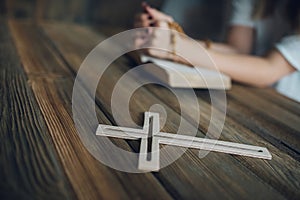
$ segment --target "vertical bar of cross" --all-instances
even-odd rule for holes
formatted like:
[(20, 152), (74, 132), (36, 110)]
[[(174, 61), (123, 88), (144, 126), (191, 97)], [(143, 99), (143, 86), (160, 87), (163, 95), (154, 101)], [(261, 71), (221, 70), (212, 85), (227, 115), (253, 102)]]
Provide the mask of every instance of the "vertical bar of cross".
[(138, 168), (139, 169), (143, 171), (158, 171), (160, 166), (159, 159), (159, 143), (158, 139), (154, 136), (159, 133), (160, 130), (159, 115), (160, 114), (156, 113), (145, 112), (145, 116), (143, 129), (148, 132), (148, 138), (141, 138), (140, 151), (139, 157)]

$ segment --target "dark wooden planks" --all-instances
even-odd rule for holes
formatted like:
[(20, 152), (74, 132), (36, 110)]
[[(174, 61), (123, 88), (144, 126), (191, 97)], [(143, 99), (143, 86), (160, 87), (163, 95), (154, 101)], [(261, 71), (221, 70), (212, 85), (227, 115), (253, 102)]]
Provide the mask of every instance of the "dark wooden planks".
[[(244, 86), (240, 86), (236, 84), (228, 94), (227, 97), (228, 102), (227, 107), (227, 115), (235, 121), (250, 129), (254, 133), (260, 136), (275, 146), (280, 150), (288, 154), (299, 161), (299, 130), (296, 130), (297, 122), (297, 113), (299, 111), (297, 103), (290, 100), (273, 91), (266, 90), (267, 96), (268, 92), (276, 101), (276, 103), (268, 98), (264, 98), (263, 95), (257, 95), (263, 93), (260, 89), (246, 87), (248, 88), (243, 90)], [(198, 92), (198, 95), (206, 101), (210, 102), (207, 92)], [(293, 128), (286, 124), (294, 122)], [(291, 122), (287, 122), (288, 118), (293, 118)], [(289, 110), (293, 107), (293, 111)], [(283, 115), (281, 115), (281, 111), (283, 111)], [(261, 106), (260, 102), (264, 103)]]
[[(289, 157), (290, 150), (285, 147), (282, 141), (278, 142), (274, 142), (274, 136), (280, 136), (286, 141), (290, 141), (295, 147), (299, 146), (298, 132), (289, 132), (291, 129), (286, 125), (280, 128), (276, 127), (278, 123), (287, 119), (281, 116), (277, 116), (277, 120), (272, 118), (269, 119), (264, 116), (265, 122), (261, 125), (253, 123), (253, 121), (259, 121), (260, 117), (254, 118), (253, 109), (248, 109), (248, 104), (253, 104), (249, 107), (257, 107), (255, 98), (260, 98), (255, 92), (262, 89), (257, 89), (235, 85), (233, 90), (229, 94), (236, 93), (249, 99), (249, 92), (251, 97), (255, 97), (253, 102), (247, 100), (247, 105), (242, 106), (236, 101), (229, 99), (228, 106), (228, 111), (231, 115), (227, 115), (225, 124), (220, 139), (256, 145), (265, 146), (270, 150), (273, 155), (272, 161), (264, 161), (256, 159), (241, 157), (237, 156), (236, 158), (261, 178), (288, 197), (300, 196), (299, 189), (300, 185), (299, 154), (294, 152)], [(217, 134), (218, 120), (211, 120), (211, 109), (210, 100), (208, 91), (198, 90), (197, 91), (201, 114), (199, 127), (201, 131), (206, 132), (210, 122), (213, 125), (209, 135), (213, 136)], [(176, 97), (168, 90), (160, 86), (149, 85), (145, 87), (164, 103), (171, 106), (176, 112), (181, 113), (182, 111), (178, 105)], [(272, 94), (274, 100), (278, 96), (277, 103), (283, 104), (283, 98), (289, 104), (294, 105), (294, 112), (280, 109), (277, 104), (270, 102), (268, 107), (264, 98), (259, 102), (265, 101), (264, 105), (266, 109), (275, 110), (284, 113), (294, 119), (294, 125), (297, 125), (295, 121), (296, 117), (294, 113), (300, 105), (286, 99), (279, 94), (271, 91), (266, 91)], [(182, 105), (185, 109), (184, 116), (191, 122), (194, 120), (190, 113), (197, 108), (193, 103), (185, 89), (177, 89), (178, 94), (186, 98)], [(262, 136), (261, 129), (272, 130), (273, 138)], [(142, 77), (138, 74), (135, 80), (147, 79), (147, 77)], [(125, 63), (120, 69), (127, 69), (129, 64)], [(252, 123), (252, 126), (243, 126), (244, 123)], [(284, 139), (292, 134), (292, 139)], [(255, 111), (257, 115), (264, 112)], [(233, 109), (240, 111), (232, 113)], [(217, 91), (211, 91), (217, 95)], [(240, 101), (243, 102), (243, 98), (241, 97)], [(219, 116), (222, 114), (218, 110)], [(235, 89), (240, 86), (239, 90)], [(248, 95), (243, 94), (248, 92)], [(243, 121), (242, 124), (238, 122)]]
[[(224, 140), (256, 145), (265, 146), (269, 149), (273, 156), (272, 161), (266, 161), (258, 159), (249, 158), (238, 156), (234, 157), (256, 174), (262, 179), (267, 182), (287, 197), (300, 196), (298, 188), (300, 187), (299, 177), (300, 179), (299, 162), (294, 159), (276, 146), (272, 145), (250, 129), (246, 128), (229, 116), (227, 116), (220, 139)], [(218, 121), (211, 120), (210, 110), (212, 109), (211, 104), (198, 97), (201, 113), (199, 128), (204, 132), (206, 132), (210, 121), (213, 125), (213, 127), (218, 127)], [(146, 87), (164, 102), (169, 105), (175, 105), (171, 107), (177, 112), (180, 113), (180, 109), (175, 106), (176, 98), (169, 94), (170, 92), (158, 86), (148, 86)], [(184, 106), (189, 107), (191, 110), (196, 108), (192, 105), (187, 95)], [(210, 133), (211, 135), (215, 135), (217, 129), (213, 129)], [(184, 90), (178, 90), (182, 95), (186, 94)], [(189, 113), (183, 113), (185, 117), (189, 117)], [(161, 96), (162, 90), (165, 95)], [(189, 120), (194, 121), (190, 117)]]
[[(233, 198), (243, 194), (244, 198), (250, 197), (253, 192), (257, 194), (257, 190), (261, 187), (270, 188), (259, 194), (259, 198), (264, 198), (261, 196), (274, 194), (277, 193), (266, 185), (262, 186), (255, 185), (262, 183), (260, 179), (249, 171), (230, 156), (226, 155), (222, 155), (223, 164), (219, 162), (221, 158), (219, 155), (213, 154), (201, 161), (194, 152), (188, 151), (189, 152), (170, 166), (162, 170), (156, 175), (172, 195), (178, 197), (195, 197), (211, 198), (216, 197), (231, 197)], [(69, 36), (66, 30), (71, 30), (78, 29), (70, 27), (67, 28), (59, 25), (46, 25), (45, 31), (54, 42), (72, 68), (76, 72), (81, 63), (81, 61), (96, 43), (100, 39), (97, 35), (94, 37), (94, 33), (84, 29), (81, 32), (73, 31), (72, 36)], [(103, 77), (102, 84), (106, 86), (105, 90), (101, 94), (101, 89), (98, 90), (97, 97), (110, 116), (109, 102), (110, 96), (110, 92), (118, 78), (125, 72), (119, 69), (125, 66), (118, 63), (110, 68), (107, 72), (107, 78)], [(140, 92), (136, 93), (132, 99), (135, 109), (131, 111), (132, 116), (138, 123), (142, 112), (148, 109), (153, 103), (160, 103), (162, 102), (142, 87)], [(176, 121), (181, 117), (166, 105), (163, 104), (169, 113), (170, 120), (164, 130), (175, 132)], [(209, 193), (204, 193), (198, 188), (205, 188)], [(77, 54), (78, 59), (76, 61), (73, 56)], [(79, 37), (84, 42), (78, 43)], [(80, 53), (84, 48), (87, 53)], [(256, 184), (250, 184), (253, 179)], [(124, 124), (129, 123), (125, 118)], [(70, 51), (73, 52), (72, 56), (69, 55)], [(94, 43), (92, 42), (92, 38), (94, 38)], [(277, 194), (278, 199), (281, 196)], [(230, 166), (229, 170), (226, 166)], [(243, 179), (236, 179), (238, 177)]]
[(0, 175), (1, 179), (0, 188), (0, 193), (1, 199), (74, 199), (73, 192), (67, 180), (59, 161), (44, 121), (42, 117), (37, 103), (29, 86), (11, 37), (9, 29), (5, 21), (1, 19), (0, 36), (0, 91), (1, 95), (0, 106), (1, 111), (0, 118), (1, 133), (0, 134), (1, 139), (0, 152)]
[[(291, 112), (287, 109), (283, 108), (279, 105), (268, 100), (254, 94), (250, 92), (245, 92), (240, 86), (236, 85), (233, 89), (228, 95), (229, 102), (228, 107), (229, 108), (227, 114), (242, 124), (268, 140), (280, 149), (286, 152), (292, 156), (299, 161), (300, 160), (299, 153), (300, 138), (299, 115), (296, 114), (297, 111)], [(250, 121), (248, 116), (252, 116)], [(298, 110), (297, 107), (294, 107), (295, 110)]]
[[(251, 144), (256, 145), (267, 146), (273, 155), (273, 160), (269, 162), (257, 159), (247, 158), (237, 156), (236, 158), (254, 173), (288, 198), (300, 196), (299, 189), (300, 185), (299, 157), (299, 153), (285, 146), (293, 145), (293, 147), (299, 147), (300, 138), (298, 138), (299, 132), (297, 120), (299, 118), (295, 113), (299, 112), (299, 104), (289, 100), (274, 92), (267, 89), (266, 91), (270, 95), (267, 99), (259, 97), (258, 93), (261, 89), (252, 88), (236, 85), (229, 94), (230, 98), (233, 94), (240, 97), (240, 100), (229, 99), (228, 106), (228, 114), (222, 134), (221, 139), (226, 140)], [(207, 91), (198, 90), (197, 94), (204, 99), (199, 98), (199, 104), (202, 111), (200, 118), (201, 119), (199, 127), (201, 131), (206, 132), (210, 119), (210, 110), (212, 109), (210, 105), (209, 95)], [(175, 98), (170, 91), (158, 86), (147, 86), (146, 88), (154, 94), (158, 98), (177, 112), (181, 113)], [(184, 89), (179, 92), (187, 98), (182, 106), (188, 107), (192, 110), (197, 108), (193, 106), (188, 94)], [(120, 69), (128, 70), (130, 64), (124, 60), (118, 64)], [(194, 119), (187, 112), (183, 114), (191, 123)], [(218, 127), (218, 121), (212, 121), (213, 127)], [(267, 136), (263, 130), (272, 130)], [(135, 77), (135, 80), (139, 80), (143, 77)], [(287, 109), (282, 109), (282, 105), (286, 105)], [(267, 100), (271, 98), (278, 103)], [(284, 141), (289, 145), (282, 145)], [(232, 110), (237, 110), (233, 115)], [(214, 131), (209, 134), (215, 135)], [(293, 112), (291, 112), (290, 108), (293, 108)], [(248, 109), (249, 106), (253, 109)], [(281, 142), (274, 142), (275, 140)]]
[[(78, 199), (96, 199), (100, 198), (109, 199), (135, 199), (146, 198), (153, 199), (158, 195), (165, 199), (171, 198), (165, 190), (155, 178), (150, 174), (129, 174), (116, 171), (103, 165), (92, 157), (83, 146), (76, 132), (74, 124), (72, 120), (71, 101), (71, 95), (74, 78), (53, 48), (47, 39), (43, 37), (38, 28), (32, 24), (27, 22), (23, 22), (11, 21), (10, 25), (25, 69), (31, 83), (32, 89), (42, 112), (61, 161)], [(100, 110), (97, 109), (100, 122), (108, 124), (110, 123)], [(114, 140), (118, 145), (125, 149), (131, 150), (124, 140)], [(32, 49), (26, 49), (34, 39), (34, 45)]]
[[(245, 91), (243, 87), (236, 85), (236, 86), (233, 90), (229, 92), (229, 96), (236, 99), (244, 104), (248, 105), (248, 108), (257, 110), (258, 111), (264, 115), (266, 115), (272, 119), (276, 122), (280, 123), (284, 126), (288, 127), (298, 132), (300, 131), (299, 115), (293, 113), (288, 110), (284, 109), (277, 105), (273, 103), (250, 92)], [(300, 140), (297, 140), (299, 145), (300, 144)], [(300, 110), (296, 108), (295, 106), (295, 110)]]
[(262, 98), (277, 105), (282, 108), (283, 108), (288, 111), (297, 115), (300, 116), (300, 104), (297, 102), (283, 95), (281, 95), (273, 88), (265, 88), (261, 89), (257, 88), (253, 88), (249, 87), (249, 89), (248, 89), (251, 93), (259, 98)]
[[(226, 117), (226, 121), (220, 139), (224, 140), (256, 145), (265, 146), (270, 150), (273, 155), (273, 159), (269, 161), (238, 156), (234, 157), (256, 174), (262, 179), (284, 195), (289, 198), (296, 196), (300, 196), (299, 190), (300, 184), (300, 177), (299, 162), (285, 152), (287, 151), (282, 151), (282, 143), (278, 144), (272, 145), (263, 137), (257, 136), (262, 134), (258, 130), (252, 131), (254, 129), (244, 127), (235, 119), (244, 113), (245, 117), (248, 121), (253, 120), (251, 113), (246, 116), (244, 112), (235, 113), (235, 118), (228, 116)], [(185, 89), (177, 89), (177, 93), (183, 97), (185, 97), (185, 99), (181, 106), (185, 107), (185, 111), (183, 114), (178, 104), (175, 96), (169, 91), (160, 86), (149, 85), (145, 87), (154, 94), (163, 102), (168, 105), (178, 113), (182, 113), (185, 118), (192, 122), (196, 123), (190, 113), (197, 108), (191, 100), (191, 98)], [(198, 99), (201, 113), (199, 127), (202, 132), (207, 132), (210, 121), (213, 127), (209, 133), (212, 136), (216, 135), (219, 125), (218, 119), (211, 120), (211, 109), (210, 100), (206, 101), (200, 98), (201, 96), (206, 95), (205, 99), (209, 98), (209, 95), (207, 91), (198, 90), (197, 93), (200, 94)], [(264, 123), (263, 128), (273, 127), (273, 123), (276, 119), (271, 119), (268, 123)], [(120, 69), (128, 70), (128, 63), (124, 62), (120, 64)], [(280, 133), (280, 130), (273, 129), (274, 134), (281, 134), (282, 138), (290, 134)], [(248, 87), (244, 87), (237, 91), (239, 95), (248, 90)], [(229, 100), (228, 105), (230, 105), (229, 110), (233, 107), (238, 107), (238, 105)], [(134, 79), (138, 80), (144, 79), (148, 77), (141, 77), (139, 73)], [(293, 113), (289, 113), (288, 111), (284, 111), (286, 115), (290, 115), (291, 117), (295, 117)], [(269, 109), (278, 108), (278, 106), (270, 104)], [(299, 143), (299, 140), (295, 139), (293, 143)], [(219, 92), (217, 91), (212, 91), (217, 96)], [(220, 112), (214, 109), (218, 113), (218, 116), (222, 116)], [(277, 120), (281, 121), (286, 118), (278, 118)], [(284, 130), (288, 131), (289, 127), (284, 127)], [(253, 101), (252, 106), (256, 105), (256, 101)], [(274, 97), (281, 95), (274, 93)], [(266, 110), (269, 107), (265, 105)], [(297, 135), (293, 135), (296, 139)]]

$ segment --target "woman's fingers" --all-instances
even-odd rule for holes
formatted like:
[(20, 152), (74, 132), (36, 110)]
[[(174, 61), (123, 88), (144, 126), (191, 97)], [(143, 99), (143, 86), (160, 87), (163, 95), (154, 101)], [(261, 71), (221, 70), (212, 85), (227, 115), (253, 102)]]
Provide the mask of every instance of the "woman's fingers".
[(135, 20), (143, 21), (144, 20), (150, 20), (151, 18), (149, 14), (145, 13), (139, 13), (135, 16)]
[[(144, 53), (153, 56), (166, 59), (170, 59), (171, 54), (165, 51), (170, 49), (170, 31), (167, 31), (168, 26), (168, 22), (172, 22), (173, 18), (151, 7), (148, 4), (144, 3), (142, 5), (144, 12), (137, 15), (135, 17), (134, 27), (138, 28), (139, 27), (152, 27), (154, 28), (148, 28), (144, 30), (137, 31), (134, 37), (134, 44), (135, 48), (140, 49)], [(156, 29), (153, 27), (157, 27), (166, 28), (165, 30), (161, 29)], [(157, 47), (155, 48), (147, 48), (149, 47)]]
[(147, 21), (138, 21), (134, 22), (134, 27), (137, 28), (147, 27), (151, 27), (155, 26), (156, 22), (155, 24), (155, 21), (151, 20)]
[(135, 28), (142, 27), (156, 26), (159, 27), (166, 27), (164, 26), (160, 26), (161, 23), (159, 22), (172, 22), (173, 20), (173, 18), (159, 11), (154, 8), (150, 7), (147, 3), (142, 3), (142, 8), (143, 6), (144, 13), (141, 13), (135, 16), (134, 26)]
[(163, 13), (163, 12), (158, 11), (158, 10), (147, 5), (147, 6), (144, 7), (144, 9), (148, 15), (149, 14), (154, 20), (159, 21), (166, 21), (170, 22), (174, 21), (172, 17)]
[(155, 21), (155, 27), (158, 27), (168, 29), (169, 27), (168, 22), (164, 20), (158, 20), (160, 21)]
[(140, 48), (146, 45), (147, 42), (148, 44), (150, 39), (151, 41), (152, 37), (149, 30), (148, 29), (148, 28), (143, 29), (145, 30), (139, 30), (135, 32), (135, 37), (134, 35), (135, 40), (134, 41), (134, 45), (136, 48)]
[(147, 21), (148, 22), (134, 22), (134, 27), (137, 28), (145, 27), (149, 27), (151, 23)]
[[(134, 44), (135, 48), (139, 49), (143, 49), (140, 51), (145, 54), (160, 58), (166, 59), (170, 59), (171, 54), (169, 53), (171, 48), (170, 41), (171, 33), (169, 29), (168, 31), (168, 24), (166, 20), (160, 20), (153, 22), (153, 20), (146, 20), (146, 15), (144, 15), (139, 17), (139, 19), (144, 19), (135, 23), (135, 27), (146, 27), (154, 23), (154, 27), (145, 28), (146, 29), (138, 31), (135, 35)], [(160, 29), (154, 28), (156, 27), (161, 27), (165, 29)], [(154, 48), (147, 48), (149, 47), (156, 47)]]
[(154, 28), (148, 28), (144, 30), (137, 31), (135, 35), (135, 39), (136, 39), (135, 43), (137, 47), (146, 47), (147, 45), (150, 46), (154, 46), (158, 48), (165, 49), (169, 49), (170, 47), (170, 41), (171, 33), (169, 30), (165, 29), (159, 29), (152, 27)]
[(138, 28), (139, 27), (144, 27), (153, 26), (155, 22), (155, 20), (151, 19), (150, 15), (148, 14), (142, 13), (140, 14), (139, 14), (135, 16), (134, 27)]

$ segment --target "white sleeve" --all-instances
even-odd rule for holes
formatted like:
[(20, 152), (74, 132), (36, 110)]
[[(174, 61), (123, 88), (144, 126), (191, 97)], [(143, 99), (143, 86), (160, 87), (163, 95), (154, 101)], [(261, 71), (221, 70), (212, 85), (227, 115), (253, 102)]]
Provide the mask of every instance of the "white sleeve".
[(250, 27), (254, 27), (254, 21), (252, 18), (253, 11), (255, 2), (254, 0), (232, 0), (232, 13), (230, 21), (230, 25), (238, 25)]
[(300, 71), (300, 35), (293, 35), (285, 37), (278, 43), (276, 45), (277, 50), (281, 53), (290, 64), (299, 71)]

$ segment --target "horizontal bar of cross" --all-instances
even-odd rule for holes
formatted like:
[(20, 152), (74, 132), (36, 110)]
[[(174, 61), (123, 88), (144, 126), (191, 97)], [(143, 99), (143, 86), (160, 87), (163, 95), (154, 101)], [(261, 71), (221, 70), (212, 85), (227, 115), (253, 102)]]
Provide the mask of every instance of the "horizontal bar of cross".
[[(185, 135), (160, 132), (159, 127), (159, 113), (145, 112), (145, 119), (143, 129), (139, 129), (106, 125), (100, 124), (99, 125), (96, 132), (96, 135), (110, 137), (126, 139), (141, 139), (141, 143), (139, 159), (139, 164), (138, 168), (141, 170), (150, 171), (159, 171), (159, 144), (169, 145), (182, 147), (198, 149), (202, 150), (219, 152), (237, 155), (246, 156), (265, 159), (272, 159), (271, 155), (267, 148), (263, 147), (256, 146), (223, 141), (196, 137)], [(151, 144), (148, 143), (149, 135), (152, 140)], [(148, 145), (152, 145), (150, 149)], [(151, 151), (149, 152), (149, 148)]]

